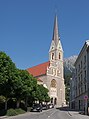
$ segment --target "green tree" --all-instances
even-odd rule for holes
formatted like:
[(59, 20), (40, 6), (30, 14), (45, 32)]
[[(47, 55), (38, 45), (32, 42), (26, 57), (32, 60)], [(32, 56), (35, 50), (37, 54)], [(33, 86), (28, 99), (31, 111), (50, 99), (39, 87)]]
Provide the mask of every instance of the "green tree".
[(49, 101), (50, 97), (49, 99), (48, 93), (48, 89), (46, 88), (42, 85), (37, 85), (37, 89), (35, 93), (35, 99), (39, 101), (39, 103), (42, 103), (44, 101), (45, 102)]
[(45, 102), (48, 103), (50, 100), (50, 96), (49, 98), (48, 92), (45, 98)]
[[(21, 96), (24, 100), (25, 98), (25, 105), (27, 108), (28, 102), (28, 98), (31, 97), (31, 93), (34, 89), (37, 84), (37, 80), (31, 75), (26, 71), (28, 70), (19, 70), (19, 75), (21, 79), (22, 85), (23, 85), (21, 91), (22, 92), (21, 95), (23, 96)], [(17, 95), (17, 94), (16, 93), (16, 95)], [(20, 98), (20, 97), (19, 96), (19, 98)]]
[(13, 95), (13, 82), (12, 81), (15, 77), (15, 73), (16, 67), (14, 63), (12, 61), (9, 56), (5, 55), (7, 54), (3, 52), (0, 52), (0, 95), (3, 95), (5, 98), (5, 110), (7, 110), (7, 102), (9, 98)]
[[(26, 108), (28, 103), (28, 97), (30, 101), (32, 98), (29, 97), (32, 97), (32, 92), (36, 89), (37, 83), (37, 79), (35, 78), (27, 72), (29, 74), (29, 78), (26, 80), (25, 81), (25, 86), (28, 88), (24, 88), (27, 90), (24, 91), (25, 97), (25, 102)], [(31, 102), (32, 102), (32, 101), (31, 100)]]
[(16, 98), (17, 102), (17, 108), (19, 108), (21, 100), (23, 97), (24, 83), (21, 78), (19, 74), (19, 69), (16, 70), (15, 79), (13, 81), (13, 97)]
[(65, 77), (65, 88), (66, 86), (65, 90), (65, 94), (66, 102), (69, 103), (70, 97), (70, 78), (72, 77), (72, 73), (68, 73), (68, 75), (66, 72)]

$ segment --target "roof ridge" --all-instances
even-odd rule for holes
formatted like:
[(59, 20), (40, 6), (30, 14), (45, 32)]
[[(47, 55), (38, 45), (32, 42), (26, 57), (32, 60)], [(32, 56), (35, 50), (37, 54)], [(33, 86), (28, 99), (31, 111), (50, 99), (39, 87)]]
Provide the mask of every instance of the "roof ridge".
[(35, 77), (46, 74), (47, 68), (48, 67), (50, 66), (50, 61), (46, 62), (45, 62), (35, 66), (27, 69), (27, 71)]
[[(51, 61), (47, 61), (42, 63), (41, 63), (34, 66), (30, 67), (31, 68), (38, 66), (45, 63), (46, 63)], [(28, 67), (27, 69), (29, 69)]]

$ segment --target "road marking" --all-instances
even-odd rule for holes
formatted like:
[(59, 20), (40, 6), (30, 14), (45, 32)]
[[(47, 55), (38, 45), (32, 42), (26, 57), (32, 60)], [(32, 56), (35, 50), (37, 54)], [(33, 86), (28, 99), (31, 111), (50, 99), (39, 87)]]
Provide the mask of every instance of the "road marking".
[(48, 118), (50, 117), (49, 115)]
[(68, 115), (71, 116), (72, 116), (69, 111), (68, 110)]
[(56, 112), (56, 111), (52, 113), (51, 112), (50, 116), (46, 117), (49, 118)]

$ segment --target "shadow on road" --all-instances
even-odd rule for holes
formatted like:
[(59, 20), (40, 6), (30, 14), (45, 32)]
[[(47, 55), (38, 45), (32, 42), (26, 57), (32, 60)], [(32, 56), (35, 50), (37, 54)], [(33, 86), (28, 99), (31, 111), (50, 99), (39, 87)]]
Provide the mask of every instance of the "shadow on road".
[(59, 109), (61, 111), (76, 111), (78, 110), (71, 109), (67, 106), (65, 107), (60, 107), (55, 109)]

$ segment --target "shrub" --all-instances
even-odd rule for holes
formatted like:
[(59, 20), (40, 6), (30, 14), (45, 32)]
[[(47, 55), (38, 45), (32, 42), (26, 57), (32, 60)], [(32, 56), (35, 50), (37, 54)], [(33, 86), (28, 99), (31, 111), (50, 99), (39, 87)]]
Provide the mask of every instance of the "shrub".
[(5, 115), (10, 116), (15, 116), (16, 115), (25, 113), (25, 111), (20, 108), (18, 109), (14, 109), (10, 108), (12, 109), (7, 110), (7, 114)]
[(18, 114), (22, 114), (26, 112), (20, 108), (19, 109), (15, 109), (15, 110), (17, 113)]
[(14, 116), (18, 114), (16, 111), (17, 110), (12, 109), (8, 109), (10, 110), (7, 110), (7, 114), (5, 115), (10, 116)]

